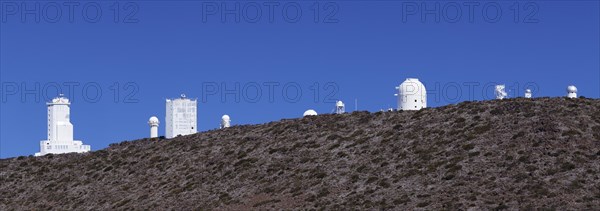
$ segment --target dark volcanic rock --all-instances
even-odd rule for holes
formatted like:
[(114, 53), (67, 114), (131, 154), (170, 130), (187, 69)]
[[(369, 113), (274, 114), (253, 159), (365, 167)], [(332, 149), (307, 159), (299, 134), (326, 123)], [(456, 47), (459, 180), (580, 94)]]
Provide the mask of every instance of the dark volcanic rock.
[(337, 210), (358, 209), (436, 210), (447, 209), (526, 209), (535, 208), (588, 210), (600, 208), (600, 100), (586, 99), (538, 98), (464, 103), (414, 112), (357, 112), (341, 115), (324, 115), (251, 126), (238, 126), (222, 130), (215, 130), (169, 140), (147, 139), (115, 144), (106, 149), (84, 154), (50, 155), (42, 157), (22, 157), (0, 160), (0, 210), (63, 209), (111, 210), (128, 208), (150, 210), (233, 209), (237, 210), (260, 209), (313, 209)]

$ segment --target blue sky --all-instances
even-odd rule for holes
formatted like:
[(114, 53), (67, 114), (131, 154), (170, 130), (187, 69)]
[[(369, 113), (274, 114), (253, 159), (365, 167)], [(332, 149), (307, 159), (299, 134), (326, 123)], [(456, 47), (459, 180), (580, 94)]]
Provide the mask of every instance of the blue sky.
[[(332, 112), (335, 98), (345, 101), (349, 111), (354, 111), (354, 99), (358, 100), (358, 109), (373, 111), (396, 106), (394, 87), (409, 77), (416, 77), (425, 83), (430, 93), (429, 106), (435, 107), (467, 100), (483, 100), (492, 97), (491, 84), (506, 83), (511, 97), (520, 96), (526, 87), (534, 88), (534, 96), (564, 96), (567, 84), (577, 85), (580, 95), (596, 98), (600, 97), (600, 7), (597, 1), (483, 1), (469, 9), (474, 2), (416, 1), (321, 1), (316, 6), (314, 1), (134, 1), (130, 4), (107, 1), (84, 1), (73, 7), (73, 16), (69, 17), (69, 7), (61, 2), (38, 1), (40, 10), (35, 10), (35, 1), (25, 3), (32, 12), (24, 12), (22, 3), (2, 0), (0, 10), (0, 77), (1, 83), (0, 158), (34, 154), (39, 150), (39, 141), (46, 138), (46, 113), (45, 102), (57, 94), (56, 85), (74, 101), (71, 107), (71, 120), (75, 128), (75, 138), (91, 145), (93, 150), (105, 148), (111, 143), (142, 138), (149, 136), (148, 118), (154, 114), (164, 121), (164, 99), (177, 97), (182, 93), (199, 99), (198, 120), (200, 132), (218, 127), (221, 114), (230, 114), (233, 124), (253, 124), (300, 117), (306, 109), (312, 108), (321, 113)], [(267, 5), (277, 4), (271, 17)], [(158, 133), (164, 135), (164, 123)], [(223, 5), (234, 12), (224, 12)], [(102, 11), (98, 20), (95, 11)], [(297, 21), (296, 11), (302, 11)], [(315, 8), (319, 11), (315, 22)]]

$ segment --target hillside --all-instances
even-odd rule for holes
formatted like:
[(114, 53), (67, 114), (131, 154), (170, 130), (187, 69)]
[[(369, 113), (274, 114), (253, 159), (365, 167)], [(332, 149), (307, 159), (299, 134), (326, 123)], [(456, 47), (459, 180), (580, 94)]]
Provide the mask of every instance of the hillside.
[(360, 209), (428, 210), (545, 208), (552, 209), (600, 209), (600, 99), (537, 98), (469, 102), (417, 111), (367, 113), (357, 112), (340, 115), (325, 115), (209, 131), (168, 140), (146, 139), (113, 144), (109, 148), (85, 154), (48, 155), (43, 157), (22, 157), (0, 160), (0, 210), (65, 209), (108, 210), (128, 208), (150, 210), (181, 210), (316, 209), (335, 210)]

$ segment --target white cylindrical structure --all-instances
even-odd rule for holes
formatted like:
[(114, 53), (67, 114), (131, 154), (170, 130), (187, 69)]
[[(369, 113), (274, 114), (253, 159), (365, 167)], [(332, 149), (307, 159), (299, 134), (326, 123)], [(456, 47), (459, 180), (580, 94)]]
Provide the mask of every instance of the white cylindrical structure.
[(231, 120), (229, 116), (227, 115), (223, 115), (222, 118), (220, 126), (220, 128), (226, 128), (230, 127)]
[(336, 104), (335, 113), (337, 114), (341, 114), (345, 113), (345, 104), (341, 101), (337, 101)]
[(576, 87), (573, 85), (571, 85), (567, 87), (567, 97), (570, 98), (577, 98), (577, 91), (578, 91)]
[(527, 98), (532, 98), (532, 93), (531, 89), (527, 89), (526, 88), (524, 97)]
[(148, 123), (150, 126), (150, 138), (154, 138), (158, 137), (158, 127), (160, 122), (159, 121), (157, 117), (153, 116), (149, 119)]
[(310, 116), (314, 116), (318, 115), (316, 111), (312, 109), (308, 109), (310, 110), (305, 111), (303, 115), (303, 117)]
[(426, 89), (424, 85), (416, 78), (408, 78), (399, 86), (395, 88), (398, 90), (397, 98), (398, 96), (398, 110), (419, 110), (427, 107), (427, 98)]

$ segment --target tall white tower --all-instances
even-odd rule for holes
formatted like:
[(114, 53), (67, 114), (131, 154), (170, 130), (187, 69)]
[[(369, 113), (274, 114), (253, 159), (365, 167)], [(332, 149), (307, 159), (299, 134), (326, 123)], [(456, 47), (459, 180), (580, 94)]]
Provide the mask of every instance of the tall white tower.
[(507, 97), (508, 95), (505, 90), (505, 85), (503, 84), (501, 85), (496, 85), (495, 88), (495, 93), (496, 99), (497, 99), (501, 100)]
[(76, 152), (81, 153), (90, 151), (90, 145), (83, 145), (82, 141), (73, 140), (73, 126), (70, 121), (70, 101), (61, 94), (55, 98), (51, 102), (47, 103), (48, 111), (48, 133), (47, 140), (40, 141), (40, 152), (35, 154), (35, 156), (42, 156), (48, 154), (58, 154)]
[(230, 127), (231, 120), (229, 115), (223, 115), (221, 121), (220, 127), (221, 129)]
[(335, 113), (337, 114), (341, 114), (345, 113), (345, 104), (341, 101), (337, 101), (336, 104)]
[(574, 85), (569, 85), (567, 88), (567, 97), (570, 98), (577, 98), (577, 94), (578, 90), (577, 89)]
[(400, 86), (396, 87), (399, 93), (394, 95), (398, 97), (398, 110), (419, 110), (427, 107), (427, 98), (426, 89), (424, 85), (416, 78), (407, 78)]
[(526, 88), (524, 97), (527, 98), (532, 98), (532, 90), (531, 89), (527, 89)]
[(156, 116), (152, 116), (149, 120), (148, 123), (150, 127), (150, 138), (154, 138), (158, 137), (158, 131), (159, 123), (160, 123), (158, 118)]
[(179, 135), (186, 135), (193, 134), (197, 132), (197, 99), (188, 99), (183, 93), (180, 98), (174, 99), (166, 99), (166, 119), (165, 117), (166, 124), (166, 138), (171, 138), (175, 137)]

